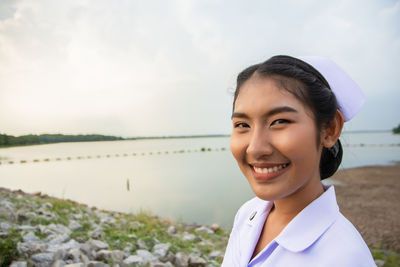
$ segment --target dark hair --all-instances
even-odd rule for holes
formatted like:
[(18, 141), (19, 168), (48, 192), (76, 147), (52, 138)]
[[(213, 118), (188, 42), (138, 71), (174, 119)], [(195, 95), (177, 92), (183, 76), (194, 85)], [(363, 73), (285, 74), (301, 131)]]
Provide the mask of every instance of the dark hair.
[[(298, 59), (288, 56), (275, 56), (262, 63), (251, 66), (242, 71), (237, 78), (237, 84), (234, 96), (233, 109), (241, 87), (244, 83), (254, 75), (271, 78), (282, 88), (293, 94), (293, 95), (310, 108), (313, 114), (318, 131), (329, 125), (335, 117), (338, 106), (337, 100), (328, 83), (322, 75), (317, 70), (307, 63)], [(342, 160), (343, 150), (339, 139), (332, 148), (323, 148), (320, 161), (320, 174), (322, 180), (333, 175), (338, 168)]]

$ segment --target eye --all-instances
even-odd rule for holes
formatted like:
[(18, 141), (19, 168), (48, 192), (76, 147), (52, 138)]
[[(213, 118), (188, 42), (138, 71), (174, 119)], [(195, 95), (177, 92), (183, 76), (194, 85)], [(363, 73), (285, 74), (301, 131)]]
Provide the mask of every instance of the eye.
[(238, 123), (234, 123), (234, 128), (249, 128), (250, 127), (247, 123), (239, 122)]
[(286, 123), (290, 123), (290, 121), (285, 119), (276, 119), (278, 120), (274, 120), (271, 124), (271, 126), (276, 125), (284, 124)]

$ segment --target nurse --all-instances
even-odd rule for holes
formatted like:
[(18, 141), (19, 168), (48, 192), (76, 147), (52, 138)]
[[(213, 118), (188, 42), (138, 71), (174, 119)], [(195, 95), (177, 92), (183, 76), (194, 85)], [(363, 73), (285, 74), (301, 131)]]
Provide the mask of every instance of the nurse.
[(297, 266), (325, 266), (339, 267), (376, 266), (367, 246), (356, 229), (340, 212), (336, 201), (334, 187), (322, 185), (321, 180), (332, 176), (340, 165), (342, 157), (342, 147), (339, 139), (344, 121), (350, 120), (359, 110), (364, 102), (364, 96), (360, 89), (348, 75), (333, 62), (327, 58), (313, 57), (299, 59), (287, 56), (275, 56), (262, 63), (251, 66), (244, 70), (238, 75), (233, 107), (232, 120), (231, 151), (256, 196), (241, 207), (236, 216), (222, 266), (226, 267), (259, 266), (286, 267)]

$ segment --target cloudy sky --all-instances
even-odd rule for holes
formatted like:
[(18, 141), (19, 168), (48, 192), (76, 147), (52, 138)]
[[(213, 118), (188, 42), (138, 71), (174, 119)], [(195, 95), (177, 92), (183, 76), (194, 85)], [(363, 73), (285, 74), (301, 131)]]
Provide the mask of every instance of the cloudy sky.
[(399, 73), (400, 55), (400, 1), (378, 0), (320, 1), (316, 0), (292, 1), (178, 0), (174, 1), (104, 0), (0, 0), (0, 133), (19, 135), (31, 133), (61, 133), (78, 134), (94, 133), (129, 136), (208, 134), (228, 134), (231, 129), (230, 116), (233, 90), (237, 73), (250, 64), (257, 63), (277, 54), (328, 56), (344, 68), (363, 89), (368, 98), (365, 106), (355, 119), (346, 126), (346, 130), (390, 129), (400, 123), (400, 77)]

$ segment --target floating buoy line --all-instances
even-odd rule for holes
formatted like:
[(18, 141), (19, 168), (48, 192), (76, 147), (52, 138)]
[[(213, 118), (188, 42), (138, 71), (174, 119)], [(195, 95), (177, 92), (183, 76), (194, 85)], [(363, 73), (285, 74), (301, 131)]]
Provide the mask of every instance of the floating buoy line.
[[(60, 157), (54, 158), (34, 159), (30, 161), (28, 160), (22, 160), (16, 161), (8, 160), (0, 160), (0, 165), (10, 164), (15, 164), (36, 163), (40, 162), (61, 161), (81, 160), (86, 159), (96, 159), (118, 157), (129, 157), (144, 156), (161, 155), (176, 154), (187, 153), (210, 152), (214, 151), (217, 152), (221, 151), (221, 152), (229, 150), (225, 147), (217, 148), (207, 148), (203, 147), (199, 149), (190, 149), (184, 150), (186, 149), (167, 151), (161, 151), (153, 152), (155, 151), (145, 152), (138, 152), (118, 154), (92, 155), (84, 156), (66, 157), (62, 158)], [(362, 143), (358, 144), (341, 144), (345, 147), (400, 147), (400, 144), (365, 144)]]
[(210, 152), (214, 151), (218, 152), (222, 152), (228, 149), (224, 147), (218, 148), (207, 148), (203, 147), (199, 149), (189, 149), (185, 150), (185, 149), (169, 151), (162, 151), (152, 152), (154, 151), (146, 152), (138, 152), (118, 154), (118, 153), (115, 154), (95, 155), (69, 157), (45, 158), (41, 159), (25, 160), (21, 160), (17, 161), (9, 160), (8, 161), (3, 159), (3, 161), (0, 160), (0, 165), (10, 164), (10, 165), (14, 164), (37, 163), (41, 162), (60, 161), (82, 160), (85, 159), (96, 159), (118, 157), (130, 157), (143, 156), (162, 155), (175, 154), (203, 152)]

